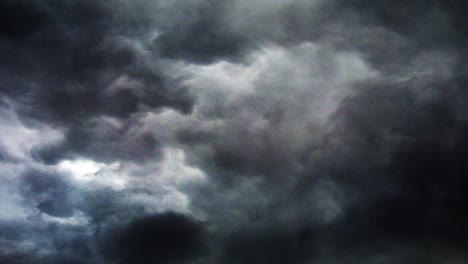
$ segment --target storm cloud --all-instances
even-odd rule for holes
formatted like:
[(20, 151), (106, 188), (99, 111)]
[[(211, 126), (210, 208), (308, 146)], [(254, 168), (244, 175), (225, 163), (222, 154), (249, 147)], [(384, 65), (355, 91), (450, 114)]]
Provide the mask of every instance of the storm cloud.
[(145, 0), (128, 1), (48, 0), (7, 0), (0, 2), (0, 250), (0, 263), (121, 263), (299, 263), (463, 263), (467, 262), (468, 220), (468, 108), (465, 1), (359, 1), (285, 0), (229, 1), (195, 0), (183, 1)]

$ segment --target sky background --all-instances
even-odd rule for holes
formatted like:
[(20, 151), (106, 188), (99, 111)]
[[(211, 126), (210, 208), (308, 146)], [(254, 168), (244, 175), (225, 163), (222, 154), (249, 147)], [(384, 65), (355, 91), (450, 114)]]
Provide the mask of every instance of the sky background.
[(0, 5), (0, 264), (313, 264), (462, 264), (468, 261), (468, 151), (467, 1), (457, 0), (370, 1), (358, 0), (257, 0), (253, 1), (201, 0), (1, 0)]

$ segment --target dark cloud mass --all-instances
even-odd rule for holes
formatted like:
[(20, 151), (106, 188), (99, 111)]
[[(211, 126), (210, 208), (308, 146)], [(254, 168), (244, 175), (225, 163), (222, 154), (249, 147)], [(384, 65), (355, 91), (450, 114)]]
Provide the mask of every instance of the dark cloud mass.
[(368, 263), (429, 263), (460, 264), (468, 262), (468, 101), (466, 0), (379, 1), (267, 0), (245, 1), (179, 0), (92, 1), (84, 0), (2, 0), (0, 10), (0, 264), (100, 264), (167, 263), (204, 264), (293, 263), (301, 264)]
[(203, 228), (202, 224), (195, 221), (183, 215), (172, 213), (165, 213), (165, 214), (149, 216), (137, 220), (131, 223), (117, 234), (108, 253), (116, 259), (120, 259), (121, 263), (177, 263), (203, 256), (204, 251)]

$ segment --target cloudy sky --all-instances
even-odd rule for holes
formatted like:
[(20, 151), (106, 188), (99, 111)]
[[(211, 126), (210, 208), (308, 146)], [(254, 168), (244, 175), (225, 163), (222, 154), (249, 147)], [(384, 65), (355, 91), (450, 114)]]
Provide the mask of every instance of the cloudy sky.
[(60, 0), (1, 0), (0, 5), (0, 264), (325, 264), (419, 264), (462, 264), (468, 262), (468, 99), (466, 1), (452, 0), (377, 1), (351, 0)]

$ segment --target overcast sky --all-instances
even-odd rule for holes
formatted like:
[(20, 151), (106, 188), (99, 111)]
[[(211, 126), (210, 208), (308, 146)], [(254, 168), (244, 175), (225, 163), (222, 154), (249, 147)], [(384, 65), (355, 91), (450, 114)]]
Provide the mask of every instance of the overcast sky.
[(458, 0), (369, 1), (359, 0), (67, 0), (1, 0), (0, 9), (0, 264), (358, 264), (462, 264), (468, 261), (468, 151), (467, 1)]

